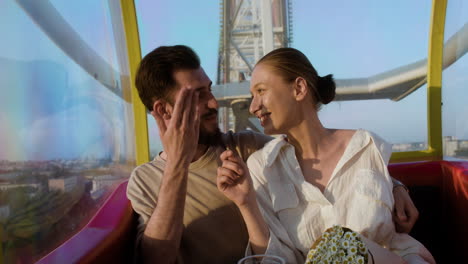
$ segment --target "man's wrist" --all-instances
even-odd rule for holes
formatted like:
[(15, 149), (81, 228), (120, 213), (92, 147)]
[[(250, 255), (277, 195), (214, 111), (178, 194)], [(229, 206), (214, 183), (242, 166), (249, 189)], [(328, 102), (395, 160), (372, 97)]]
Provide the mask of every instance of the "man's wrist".
[(401, 187), (404, 188), (408, 193), (409, 191), (409, 190), (406, 185), (405, 185), (400, 181), (392, 177), (393, 189), (394, 191), (397, 187)]

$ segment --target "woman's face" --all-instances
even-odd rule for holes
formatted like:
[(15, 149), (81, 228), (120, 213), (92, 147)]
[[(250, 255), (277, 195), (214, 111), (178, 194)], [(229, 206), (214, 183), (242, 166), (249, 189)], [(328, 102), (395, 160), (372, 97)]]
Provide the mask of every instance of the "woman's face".
[(294, 92), (293, 83), (290, 84), (286, 83), (284, 79), (273, 71), (268, 65), (262, 64), (258, 64), (255, 68), (252, 74), (250, 91), (252, 95), (252, 102), (249, 109), (252, 114), (259, 118), (265, 134), (285, 134), (290, 126), (299, 116), (297, 115), (298, 104), (294, 96)]

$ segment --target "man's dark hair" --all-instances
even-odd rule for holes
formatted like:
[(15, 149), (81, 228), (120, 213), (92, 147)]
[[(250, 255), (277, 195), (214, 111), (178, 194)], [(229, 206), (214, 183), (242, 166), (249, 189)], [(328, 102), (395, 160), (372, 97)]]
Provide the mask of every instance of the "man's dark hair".
[(142, 102), (149, 111), (152, 111), (154, 102), (159, 99), (164, 99), (170, 103), (174, 103), (170, 99), (170, 95), (172, 91), (176, 86), (176, 82), (173, 75), (176, 70), (187, 70), (198, 69), (200, 66), (200, 60), (197, 54), (189, 47), (182, 45), (176, 45), (174, 46), (162, 46), (155, 49), (146, 55), (142, 60), (136, 73), (135, 84)]

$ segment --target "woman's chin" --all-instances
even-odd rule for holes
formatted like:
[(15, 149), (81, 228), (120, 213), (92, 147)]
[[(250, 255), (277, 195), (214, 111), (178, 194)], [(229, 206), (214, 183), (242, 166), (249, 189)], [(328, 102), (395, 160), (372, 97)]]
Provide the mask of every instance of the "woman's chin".
[(264, 134), (269, 135), (274, 135), (280, 133), (277, 130), (269, 126), (265, 126), (264, 129)]

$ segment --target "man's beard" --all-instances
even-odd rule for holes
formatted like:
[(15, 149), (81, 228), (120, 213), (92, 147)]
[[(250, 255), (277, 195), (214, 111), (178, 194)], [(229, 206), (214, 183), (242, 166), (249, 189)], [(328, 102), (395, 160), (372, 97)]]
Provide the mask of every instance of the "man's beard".
[(219, 128), (217, 127), (215, 131), (211, 132), (209, 132), (202, 128), (201, 129), (200, 127), (198, 144), (209, 146), (218, 146), (222, 145), (222, 134)]
[[(222, 145), (222, 134), (219, 128), (220, 127), (216, 127), (215, 131), (211, 132), (208, 131), (200, 124), (199, 138), (198, 143), (199, 144), (210, 146), (217, 146)], [(210, 109), (208, 113), (204, 114), (202, 117), (202, 119), (211, 115), (216, 114), (216, 116), (218, 112), (217, 109)]]

